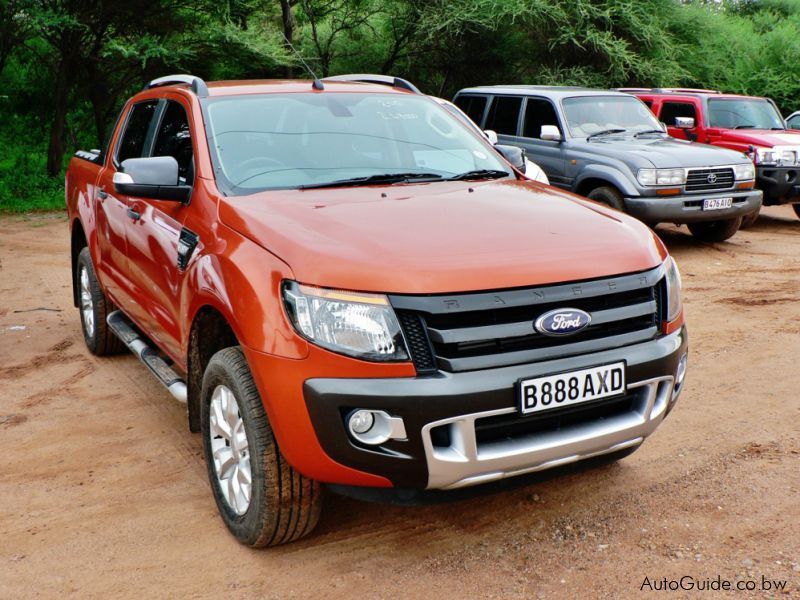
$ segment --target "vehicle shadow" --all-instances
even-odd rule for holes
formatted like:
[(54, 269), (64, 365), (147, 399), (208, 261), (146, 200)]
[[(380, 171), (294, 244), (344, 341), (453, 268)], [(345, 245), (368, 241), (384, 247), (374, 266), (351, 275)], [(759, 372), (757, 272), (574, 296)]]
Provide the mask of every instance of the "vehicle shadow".
[(598, 457), (583, 462), (481, 486), (446, 492), (425, 493), (412, 499), (377, 501), (358, 500), (327, 490), (322, 516), (317, 529), (306, 539), (273, 550), (278, 553), (310, 552), (334, 544), (353, 551), (381, 554), (389, 552), (412, 556), (418, 554), (420, 546), (436, 546), (438, 540), (454, 533), (481, 538), (492, 533), (501, 537), (536, 527), (548, 529), (554, 527), (568, 514), (592, 507), (597, 498), (610, 490), (619, 489), (632, 472), (625, 464), (606, 457)]

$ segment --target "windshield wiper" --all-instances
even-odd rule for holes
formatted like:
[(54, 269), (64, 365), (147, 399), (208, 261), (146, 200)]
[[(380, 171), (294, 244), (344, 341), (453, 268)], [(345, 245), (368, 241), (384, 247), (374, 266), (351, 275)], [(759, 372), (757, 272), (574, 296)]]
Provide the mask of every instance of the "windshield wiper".
[(594, 137), (605, 135), (620, 133), (623, 133), (627, 130), (619, 128), (611, 128), (613, 129), (608, 129), (595, 132), (587, 136), (587, 141)]
[(664, 130), (658, 129), (650, 129), (646, 130), (643, 130), (635, 133), (634, 136), (636, 138), (643, 135), (650, 134), (665, 134)]
[(500, 170), (484, 169), (475, 170), (469, 171), (446, 178), (445, 181), (454, 181), (470, 179), (496, 179), (509, 176), (508, 172)]
[(438, 180), (443, 179), (441, 175), (433, 173), (395, 173), (377, 174), (368, 176), (338, 180), (327, 182), (300, 185), (297, 189), (311, 189), (341, 187), (350, 187), (379, 184), (390, 184), (401, 183), (416, 180)]
[(740, 124), (742, 125), (737, 125), (733, 128), (736, 129), (752, 129), (756, 128), (756, 126), (751, 124)]

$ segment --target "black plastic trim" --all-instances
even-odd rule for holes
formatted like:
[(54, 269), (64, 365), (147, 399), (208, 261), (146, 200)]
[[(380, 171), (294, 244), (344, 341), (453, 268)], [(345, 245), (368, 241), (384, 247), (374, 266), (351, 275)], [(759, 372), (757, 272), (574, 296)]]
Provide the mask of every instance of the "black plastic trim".
[[(623, 348), (555, 360), (488, 370), (457, 373), (441, 373), (427, 377), (380, 379), (309, 379), (304, 383), (303, 390), (306, 405), (319, 442), (327, 455), (341, 464), (390, 479), (395, 487), (421, 489), (427, 486), (428, 472), (421, 434), (422, 427), (428, 423), (455, 416), (517, 406), (516, 383), (519, 379), (536, 377), (550, 373), (574, 370), (622, 360), (627, 362), (627, 381), (631, 383), (675, 374), (681, 356), (687, 351), (688, 337), (685, 327), (674, 334)], [(403, 418), (408, 438), (404, 441), (394, 440), (372, 449), (358, 445), (347, 434), (343, 416), (355, 408), (379, 409)]]

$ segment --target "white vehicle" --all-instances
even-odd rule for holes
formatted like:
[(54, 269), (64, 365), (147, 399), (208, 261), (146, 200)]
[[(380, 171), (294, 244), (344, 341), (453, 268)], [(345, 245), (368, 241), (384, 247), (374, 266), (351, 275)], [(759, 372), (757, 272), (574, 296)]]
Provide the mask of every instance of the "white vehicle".
[[(498, 142), (498, 138), (496, 132), (489, 130), (481, 130), (461, 109), (451, 102), (441, 98), (435, 97), (431, 97), (437, 102), (450, 112), (469, 127), (474, 129), (486, 137), (495, 146)], [(526, 156), (525, 161), (525, 176), (532, 180), (549, 185), (549, 181), (543, 170), (535, 163), (531, 161)]]

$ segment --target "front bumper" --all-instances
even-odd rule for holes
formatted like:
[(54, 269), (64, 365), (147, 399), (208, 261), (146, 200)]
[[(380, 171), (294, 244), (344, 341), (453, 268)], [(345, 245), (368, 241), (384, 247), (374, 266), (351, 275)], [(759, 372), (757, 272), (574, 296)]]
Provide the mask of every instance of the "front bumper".
[[(729, 219), (744, 216), (758, 210), (762, 202), (762, 190), (748, 190), (707, 193), (701, 193), (659, 197), (647, 196), (625, 198), (624, 202), (628, 213), (643, 221), (653, 223), (659, 222), (688, 223)], [(732, 207), (727, 209), (703, 211), (703, 200), (708, 199), (733, 197)]]
[(757, 168), (757, 176), (756, 185), (764, 194), (763, 201), (764, 205), (771, 205), (800, 202), (800, 166), (790, 167), (776, 167), (762, 166)]
[[(672, 407), (682, 389), (673, 384), (680, 359), (687, 353), (688, 341), (684, 327), (675, 333), (640, 344), (596, 353), (531, 364), (459, 373), (439, 373), (428, 377), (369, 379), (310, 378), (304, 385), (305, 402), (317, 438), (324, 452), (338, 464), (389, 479), (396, 488), (449, 489), (482, 483), (549, 468), (638, 445), (654, 431)], [(520, 379), (614, 362), (626, 360), (628, 388), (620, 411), (584, 421), (561, 421), (561, 416), (553, 416), (551, 426), (534, 426), (533, 419), (517, 417), (516, 382)], [(404, 420), (407, 439), (390, 441), (378, 447), (367, 447), (354, 442), (346, 433), (345, 416), (355, 408), (383, 410)], [(476, 423), (494, 423), (509, 424), (508, 432), (487, 441), (476, 434)]]

